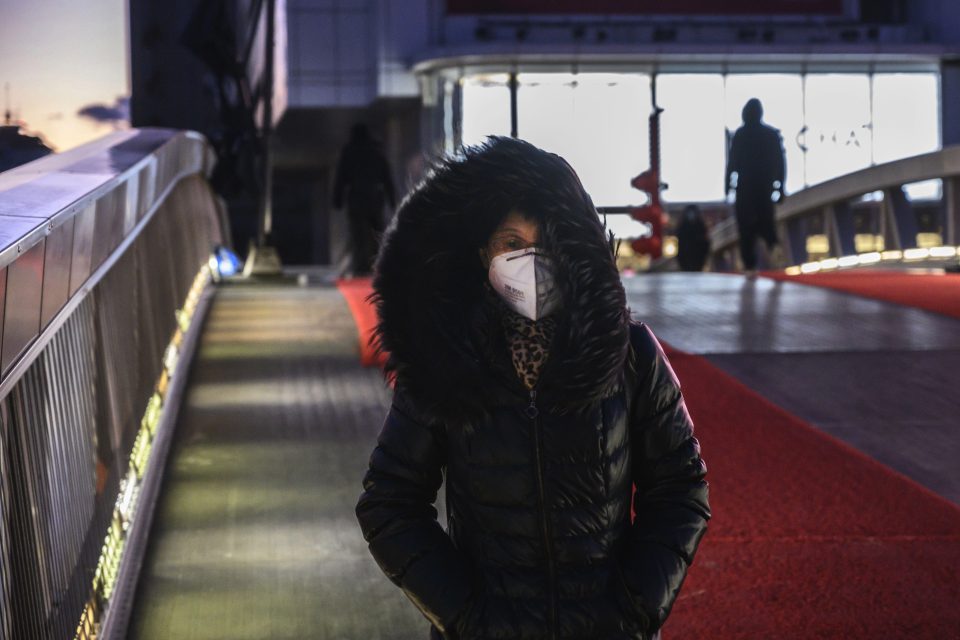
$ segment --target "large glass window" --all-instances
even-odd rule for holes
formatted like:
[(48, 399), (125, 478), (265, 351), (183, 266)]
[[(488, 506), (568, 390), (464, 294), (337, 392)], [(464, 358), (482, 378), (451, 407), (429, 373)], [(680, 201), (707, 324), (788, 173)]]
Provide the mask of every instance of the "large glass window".
[(642, 202), (644, 196), (630, 186), (630, 180), (649, 166), (649, 144), (648, 121), (651, 100), (649, 76), (638, 74), (617, 74), (523, 73), (518, 76), (518, 135), (541, 148), (560, 154), (574, 167), (597, 206), (621, 205)]
[[(871, 165), (939, 149), (939, 81), (936, 73), (840, 73), (689, 74), (673, 73), (657, 75), (657, 101), (665, 110), (661, 118), (662, 179), (670, 185), (663, 198), (668, 202), (706, 202), (724, 199), (724, 175), (729, 136), (742, 124), (741, 111), (748, 99), (755, 97), (763, 102), (765, 122), (781, 131), (786, 155), (788, 194)], [(651, 107), (651, 80), (649, 74), (591, 73), (520, 73), (518, 79), (518, 132), (520, 137), (563, 156), (573, 165), (598, 207), (642, 204), (644, 196), (629, 186), (630, 179), (649, 167), (648, 119)], [(461, 127), (463, 144), (479, 143), (488, 135), (510, 135), (510, 98), (507, 73), (472, 75), (462, 80), (463, 116)], [(936, 196), (940, 187), (932, 183), (910, 186), (910, 197)]]
[(917, 74), (876, 74), (873, 79), (873, 112), (874, 162), (880, 163), (933, 151), (939, 148), (938, 84), (936, 75), (931, 73)]
[(780, 131), (783, 138), (786, 162), (786, 189), (788, 194), (804, 188), (804, 155), (801, 146), (803, 123), (803, 88), (801, 78), (798, 74), (729, 74), (725, 80), (723, 106), (725, 123), (730, 137), (742, 124), (742, 109), (749, 99), (756, 98), (761, 101), (764, 111), (763, 121)]
[(509, 79), (508, 73), (475, 75), (464, 78), (462, 82), (462, 111), (461, 136), (463, 145), (471, 145), (481, 143), (488, 135), (510, 135), (510, 95), (508, 83)]
[(663, 74), (657, 76), (657, 102), (664, 110), (661, 116), (661, 153), (662, 179), (670, 186), (664, 193), (664, 200), (672, 202), (692, 202), (719, 201), (724, 198), (725, 152), (724, 113), (718, 106), (723, 104), (723, 77), (719, 74)]
[(811, 74), (806, 77), (804, 99), (806, 127), (802, 142), (807, 147), (806, 158), (806, 175), (808, 184), (814, 184), (868, 167), (873, 154), (871, 128), (871, 105), (869, 76), (865, 74)]
[[(939, 105), (939, 89), (937, 75), (932, 73), (875, 74), (873, 78), (873, 114), (874, 162), (881, 163), (937, 150), (940, 146)], [(940, 198), (942, 193), (942, 183), (939, 179), (904, 186), (908, 197), (914, 200)]]

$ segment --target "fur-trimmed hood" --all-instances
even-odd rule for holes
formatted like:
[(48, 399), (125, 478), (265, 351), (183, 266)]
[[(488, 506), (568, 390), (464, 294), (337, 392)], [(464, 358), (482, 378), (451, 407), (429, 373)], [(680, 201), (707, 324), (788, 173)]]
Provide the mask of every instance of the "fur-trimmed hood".
[(572, 168), (563, 159), (520, 140), (491, 136), (487, 141), (435, 166), (421, 184), (402, 202), (383, 239), (375, 265), (372, 298), (379, 314), (373, 344), (389, 353), (386, 370), (427, 419), (452, 424), (471, 424), (499, 403), (523, 401), (517, 377), (498, 375), (499, 354), (506, 354), (495, 305), (490, 304), (487, 275), (478, 251), (510, 211), (516, 208), (539, 222), (541, 247), (553, 256), (564, 307), (557, 312), (557, 329), (538, 387), (538, 403), (559, 411), (576, 410), (613, 393), (620, 385), (629, 343), (629, 311), (615, 261), (612, 234), (608, 237), (593, 205)]

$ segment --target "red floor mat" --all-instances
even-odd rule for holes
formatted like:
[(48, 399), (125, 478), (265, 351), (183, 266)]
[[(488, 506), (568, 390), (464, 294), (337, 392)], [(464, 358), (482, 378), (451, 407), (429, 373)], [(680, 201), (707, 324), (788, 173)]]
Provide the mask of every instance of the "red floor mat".
[[(774, 406), (702, 358), (667, 349), (681, 382), (709, 468), (714, 519), (664, 632), (665, 640), (680, 638), (718, 640), (863, 639), (897, 638), (924, 639), (960, 638), (960, 508)], [(375, 317), (365, 298), (362, 281), (348, 281), (339, 285), (356, 317), (361, 336), (368, 334)]]
[(960, 275), (954, 274), (938, 275), (874, 269), (852, 270), (792, 276), (788, 276), (780, 272), (769, 272), (762, 275), (773, 279), (828, 288), (879, 300), (920, 308), (960, 319)]
[(341, 279), (336, 280), (336, 286), (344, 297), (355, 320), (357, 326), (361, 364), (365, 366), (383, 366), (386, 358), (385, 354), (378, 354), (370, 343), (377, 320), (375, 308), (366, 298), (372, 293), (371, 277), (365, 278)]
[(776, 407), (701, 358), (671, 351), (669, 355), (680, 379), (708, 465), (714, 519), (665, 631), (665, 638), (743, 639), (878, 638), (960, 638), (960, 508)]

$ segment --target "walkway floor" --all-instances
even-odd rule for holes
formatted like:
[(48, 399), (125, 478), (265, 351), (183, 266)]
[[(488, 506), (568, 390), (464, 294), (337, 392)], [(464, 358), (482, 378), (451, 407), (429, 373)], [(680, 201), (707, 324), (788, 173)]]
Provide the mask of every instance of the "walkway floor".
[(960, 503), (960, 393), (960, 321), (935, 313), (867, 299), (821, 288), (764, 279), (750, 282), (738, 276), (722, 274), (663, 274), (652, 277), (636, 277), (624, 279), (633, 316), (646, 321), (660, 338), (680, 350), (704, 356), (754, 390), (809, 423), (841, 439), (954, 502)]
[[(427, 623), (382, 574), (368, 554), (353, 513), (367, 461), (390, 399), (379, 371), (359, 366), (356, 329), (345, 301), (334, 287), (279, 284), (230, 284), (219, 289), (204, 332), (179, 422), (137, 595), (129, 637), (137, 639), (359, 639), (424, 640)], [(955, 502), (960, 503), (960, 424), (960, 320), (820, 289), (761, 279), (751, 284), (735, 276), (666, 274), (625, 279), (631, 310), (674, 348), (703, 356), (792, 413), (846, 441)]]
[(390, 401), (379, 371), (359, 367), (355, 323), (336, 288), (274, 285), (233, 285), (220, 288), (205, 328), (170, 457), (136, 599), (129, 636), (133, 639), (243, 639), (422, 640), (426, 635), (425, 621), (382, 574), (368, 554), (353, 512), (367, 460)]

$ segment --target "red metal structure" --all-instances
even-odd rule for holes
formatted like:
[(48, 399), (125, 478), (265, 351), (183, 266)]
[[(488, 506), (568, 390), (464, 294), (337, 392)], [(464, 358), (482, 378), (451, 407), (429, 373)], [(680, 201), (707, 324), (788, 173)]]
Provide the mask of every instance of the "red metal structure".
[(631, 209), (631, 216), (636, 220), (649, 226), (650, 234), (632, 241), (631, 246), (636, 253), (649, 255), (653, 258), (662, 257), (663, 241), (664, 212), (661, 202), (661, 191), (667, 187), (660, 179), (660, 115), (663, 109), (655, 105), (655, 96), (653, 110), (649, 118), (650, 160), (650, 168), (631, 180), (631, 186), (648, 194), (648, 204)]

